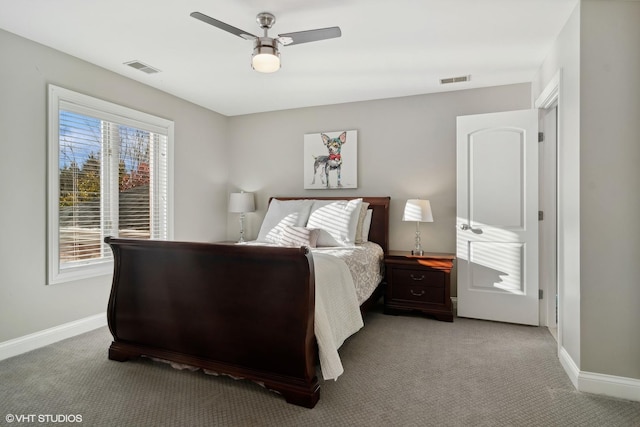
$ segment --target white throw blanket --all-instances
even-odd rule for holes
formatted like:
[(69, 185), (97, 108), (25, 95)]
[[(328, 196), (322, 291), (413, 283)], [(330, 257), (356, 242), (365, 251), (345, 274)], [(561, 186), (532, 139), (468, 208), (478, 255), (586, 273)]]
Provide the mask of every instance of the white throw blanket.
[(315, 319), (314, 330), (319, 350), (319, 356), (322, 375), (325, 380), (331, 379), (336, 380), (344, 371), (341, 361), (338, 354), (338, 349), (346, 339), (364, 326), (351, 273), (344, 261), (331, 255), (313, 252), (313, 257), (315, 273)]

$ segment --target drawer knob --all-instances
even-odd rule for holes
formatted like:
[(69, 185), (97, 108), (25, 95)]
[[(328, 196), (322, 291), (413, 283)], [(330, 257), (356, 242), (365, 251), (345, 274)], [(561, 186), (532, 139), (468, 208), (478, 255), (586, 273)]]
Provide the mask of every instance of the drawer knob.
[(425, 291), (423, 290), (419, 290), (421, 291), (417, 292), (412, 289), (411, 288), (410, 293), (415, 296), (420, 296), (424, 295)]
[(425, 277), (424, 275), (416, 276), (414, 274), (410, 274), (410, 277), (415, 281), (420, 281), (424, 279)]

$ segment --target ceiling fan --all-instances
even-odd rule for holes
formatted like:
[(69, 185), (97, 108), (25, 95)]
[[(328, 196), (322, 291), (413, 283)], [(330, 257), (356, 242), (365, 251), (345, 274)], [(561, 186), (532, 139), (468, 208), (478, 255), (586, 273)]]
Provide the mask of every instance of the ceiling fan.
[(254, 47), (252, 57), (252, 67), (257, 71), (265, 73), (269, 73), (277, 71), (280, 67), (280, 55), (278, 44), (285, 46), (298, 44), (340, 37), (341, 33), (340, 27), (333, 27), (296, 32), (281, 34), (276, 38), (272, 38), (268, 36), (268, 31), (275, 23), (275, 17), (273, 14), (266, 12), (259, 13), (256, 17), (258, 24), (264, 32), (262, 37), (257, 36), (210, 17), (199, 12), (192, 12), (190, 16), (211, 25), (247, 40), (254, 40)]

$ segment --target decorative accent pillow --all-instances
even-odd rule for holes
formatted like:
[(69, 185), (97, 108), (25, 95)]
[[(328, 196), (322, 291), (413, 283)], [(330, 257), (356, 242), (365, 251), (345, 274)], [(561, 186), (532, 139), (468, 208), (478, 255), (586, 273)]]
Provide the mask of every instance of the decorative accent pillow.
[(369, 240), (369, 234), (371, 223), (373, 210), (371, 209), (367, 209), (366, 215), (363, 223), (363, 227), (362, 234), (363, 242), (368, 242)]
[(260, 242), (279, 244), (282, 231), (285, 227), (290, 226), (304, 227), (308, 219), (311, 208), (313, 204), (313, 200), (284, 200), (272, 199), (267, 212), (261, 226), (258, 236), (256, 240)]
[(358, 244), (362, 243), (367, 240), (364, 240), (363, 232), (363, 228), (364, 222), (369, 204), (370, 203), (362, 201), (361, 208), (359, 215), (356, 231), (355, 239), (355, 243)]
[(291, 226), (287, 226), (283, 228), (279, 244), (282, 246), (306, 246), (311, 248), (315, 248), (319, 233), (319, 229), (312, 229), (303, 227)]
[(315, 228), (320, 230), (317, 242), (317, 246), (353, 246), (355, 243), (355, 237), (359, 215), (362, 203), (362, 198), (350, 200), (315, 200), (307, 224), (307, 228)]

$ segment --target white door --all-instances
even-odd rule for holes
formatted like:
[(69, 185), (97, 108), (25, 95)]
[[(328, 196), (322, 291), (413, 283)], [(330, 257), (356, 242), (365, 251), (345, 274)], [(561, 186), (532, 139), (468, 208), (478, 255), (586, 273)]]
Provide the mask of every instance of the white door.
[(533, 110), (517, 111), (457, 117), (457, 279), (458, 316), (522, 324), (535, 325), (539, 324), (538, 299), (538, 155), (537, 138), (538, 110)]

